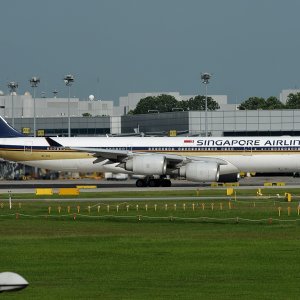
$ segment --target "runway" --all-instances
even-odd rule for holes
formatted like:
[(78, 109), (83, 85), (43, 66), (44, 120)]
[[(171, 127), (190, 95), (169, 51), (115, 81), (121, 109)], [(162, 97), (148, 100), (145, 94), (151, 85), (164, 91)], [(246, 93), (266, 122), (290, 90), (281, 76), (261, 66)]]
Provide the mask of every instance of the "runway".
[[(135, 180), (117, 181), (98, 180), (90, 179), (76, 179), (72, 180), (39, 180), (17, 181), (0, 181), (0, 192), (3, 193), (10, 191), (14, 193), (34, 193), (36, 188), (52, 188), (56, 193), (59, 188), (75, 187), (79, 186), (94, 187), (92, 188), (81, 189), (81, 192), (98, 192), (121, 191), (140, 191), (179, 190), (184, 190), (202, 188), (211, 188), (210, 183), (195, 183), (182, 180), (172, 180), (172, 187), (152, 187), (137, 188), (135, 185)], [(300, 178), (296, 178), (285, 176), (281, 176), (279, 177), (250, 177), (242, 178), (239, 182), (239, 188), (256, 187), (264, 187), (264, 182), (284, 182), (286, 186), (293, 187), (300, 187)], [(227, 188), (225, 187), (217, 187), (220, 188)], [(285, 188), (284, 187), (277, 187), (279, 188)]]

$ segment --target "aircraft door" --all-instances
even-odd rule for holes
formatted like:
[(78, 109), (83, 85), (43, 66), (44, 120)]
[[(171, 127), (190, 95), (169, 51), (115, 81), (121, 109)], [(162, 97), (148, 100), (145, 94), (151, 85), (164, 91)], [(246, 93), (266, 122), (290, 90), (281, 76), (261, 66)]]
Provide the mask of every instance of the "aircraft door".
[(29, 142), (25, 142), (24, 147), (24, 154), (29, 155), (33, 154), (32, 153), (32, 143), (31, 141)]
[(132, 152), (132, 145), (127, 145), (126, 149), (128, 152)]

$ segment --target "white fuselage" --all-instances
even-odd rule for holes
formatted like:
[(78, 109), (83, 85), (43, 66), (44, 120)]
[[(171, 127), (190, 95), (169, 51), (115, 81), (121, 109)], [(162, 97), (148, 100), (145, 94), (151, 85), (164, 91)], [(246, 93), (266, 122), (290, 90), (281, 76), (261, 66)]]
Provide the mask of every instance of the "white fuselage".
[(120, 172), (127, 173), (121, 168), (115, 166), (119, 163), (107, 164), (108, 160), (95, 163), (95, 158), (92, 153), (83, 152), (79, 152), (75, 150), (69, 151), (68, 148), (90, 148), (119, 150), (132, 152), (147, 153), (150, 155), (161, 154), (200, 158), (207, 157), (213, 157), (222, 159), (229, 163), (226, 165), (222, 165), (220, 171), (222, 172), (229, 173), (231, 168), (235, 168), (239, 171), (248, 172), (295, 172), (300, 170), (300, 137), (239, 137), (235, 138), (231, 137), (209, 137), (205, 138), (201, 137), (71, 137), (71, 138), (59, 137), (51, 138), (64, 147), (50, 147), (45, 138), (18, 137), (16, 138), (0, 138), (0, 157), (8, 160), (15, 161), (31, 166), (55, 170), (92, 172), (90, 171), (107, 172)]

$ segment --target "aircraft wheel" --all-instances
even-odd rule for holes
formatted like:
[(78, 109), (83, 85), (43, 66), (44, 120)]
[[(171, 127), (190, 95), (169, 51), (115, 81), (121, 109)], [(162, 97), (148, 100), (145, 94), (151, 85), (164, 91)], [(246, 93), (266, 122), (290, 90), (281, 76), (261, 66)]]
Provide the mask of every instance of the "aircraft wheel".
[(151, 187), (155, 187), (160, 186), (156, 184), (158, 184), (157, 179), (150, 179), (148, 183), (148, 186)]
[(157, 179), (155, 181), (156, 183), (155, 187), (160, 187), (161, 186), (162, 180), (161, 179)]
[(145, 180), (141, 179), (138, 179), (136, 182), (136, 187), (145, 187), (146, 185), (146, 184)]
[(171, 180), (167, 179), (163, 179), (165, 180), (162, 180), (161, 185), (163, 187), (171, 187)]

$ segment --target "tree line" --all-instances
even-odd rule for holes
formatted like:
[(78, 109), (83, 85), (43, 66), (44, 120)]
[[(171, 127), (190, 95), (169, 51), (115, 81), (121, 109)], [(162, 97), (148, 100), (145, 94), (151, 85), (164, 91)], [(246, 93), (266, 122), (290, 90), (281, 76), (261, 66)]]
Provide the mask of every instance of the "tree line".
[[(137, 114), (156, 113), (160, 113), (176, 111), (203, 110), (205, 110), (205, 96), (201, 96), (199, 95), (191, 98), (187, 100), (178, 101), (175, 97), (171, 95), (162, 94), (157, 96), (149, 96), (141, 99), (134, 110), (129, 111), (129, 114)], [(214, 110), (221, 108), (218, 103), (210, 97), (207, 97), (207, 109), (211, 111)]]
[(238, 108), (241, 110), (260, 110), (258, 109), (264, 110), (285, 109), (300, 109), (300, 93), (292, 94), (292, 93), (287, 96), (287, 100), (285, 104), (283, 103), (277, 98), (273, 96), (266, 99), (259, 97), (251, 97), (245, 101), (240, 104)]
[[(180, 111), (186, 111), (205, 110), (205, 96), (198, 95), (187, 100), (178, 101), (175, 97), (171, 95), (162, 94), (157, 96), (149, 96), (141, 99), (134, 110), (129, 111), (128, 115), (129, 114), (163, 113), (165, 112)], [(238, 107), (239, 110), (256, 110), (293, 109), (300, 109), (300, 93), (292, 94), (292, 93), (288, 95), (287, 100), (285, 104), (280, 101), (277, 97), (273, 96), (266, 99), (261, 97), (251, 97), (241, 103)], [(220, 108), (219, 104), (214, 100), (210, 97), (207, 97), (207, 109), (210, 111), (216, 110)]]

